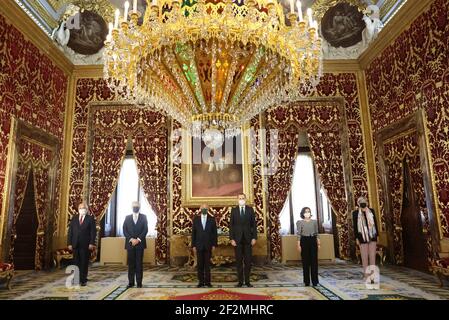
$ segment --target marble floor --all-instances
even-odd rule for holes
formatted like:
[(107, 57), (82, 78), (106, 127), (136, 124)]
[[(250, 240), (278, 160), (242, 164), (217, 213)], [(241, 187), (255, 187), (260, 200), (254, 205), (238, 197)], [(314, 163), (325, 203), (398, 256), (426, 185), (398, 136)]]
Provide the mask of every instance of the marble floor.
[(143, 288), (127, 288), (127, 267), (114, 265), (102, 266), (94, 264), (89, 270), (89, 281), (87, 287), (77, 287), (72, 285), (70, 274), (66, 274), (66, 269), (47, 271), (17, 271), (12, 283), (12, 289), (8, 290), (4, 284), (0, 284), (0, 299), (53, 300), (161, 300), (211, 300), (331, 300), (410, 300), (415, 299), (438, 300), (449, 300), (449, 290), (448, 283), (441, 289), (438, 284), (436, 278), (432, 275), (397, 266), (380, 266), (380, 285), (378, 289), (367, 289), (362, 279), (361, 266), (337, 260), (337, 263), (320, 265), (319, 270), (320, 285), (313, 287), (304, 287), (301, 267), (297, 265), (286, 265), (276, 264), (253, 267), (251, 278), (254, 288), (236, 288), (237, 280), (234, 267), (218, 267), (212, 269), (212, 288), (196, 288), (197, 280), (195, 270), (183, 267), (155, 266), (145, 266)]

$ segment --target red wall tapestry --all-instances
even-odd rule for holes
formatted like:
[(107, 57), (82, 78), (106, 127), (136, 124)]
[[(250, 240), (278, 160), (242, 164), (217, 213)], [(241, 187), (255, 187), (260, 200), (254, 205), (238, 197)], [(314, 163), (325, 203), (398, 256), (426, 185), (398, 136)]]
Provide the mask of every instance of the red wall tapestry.
[(435, 0), (428, 10), (422, 14), (390, 45), (372, 62), (366, 72), (367, 85), (368, 91), (372, 125), (374, 133), (387, 126), (413, 113), (421, 107), (425, 110), (435, 184), (438, 211), (441, 231), (445, 237), (449, 237), (449, 180), (448, 176), (449, 166), (449, 113), (449, 2), (445, 0)]
[[(0, 207), (2, 209), (9, 139), (12, 115), (58, 138), (62, 145), (63, 135), (65, 104), (67, 93), (67, 85), (68, 77), (45, 55), (27, 39), (0, 14), (0, 133)], [(55, 203), (59, 203), (59, 190), (61, 174), (61, 164), (62, 154), (58, 154), (59, 162), (56, 180), (56, 196)], [(55, 205), (55, 228), (58, 220), (59, 206)]]
[[(427, 258), (430, 267), (432, 256), (432, 247), (428, 213), (423, 179), (423, 174), (421, 168), (420, 157), (416, 131), (392, 139), (384, 144), (385, 163), (387, 168), (390, 198), (392, 214), (393, 240), (394, 262), (401, 265), (404, 261), (402, 229), (401, 217), (404, 185), (404, 162), (405, 160), (408, 164), (417, 204), (421, 213), (422, 225), (424, 240), (426, 247)], [(385, 208), (382, 201), (382, 210)], [(387, 219), (384, 214), (383, 220)]]

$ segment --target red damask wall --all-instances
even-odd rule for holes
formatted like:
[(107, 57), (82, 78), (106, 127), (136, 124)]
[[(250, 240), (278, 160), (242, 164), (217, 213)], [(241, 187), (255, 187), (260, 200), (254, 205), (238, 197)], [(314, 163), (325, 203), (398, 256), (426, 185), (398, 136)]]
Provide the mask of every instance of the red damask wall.
[(428, 10), (422, 14), (390, 45), (371, 63), (366, 72), (367, 86), (371, 111), (371, 118), (374, 134), (383, 128), (413, 113), (420, 108), (425, 109), (435, 183), (440, 215), (441, 229), (444, 236), (449, 237), (449, 143), (449, 2), (445, 0), (435, 0)]
[[(2, 207), (5, 184), (6, 167), (8, 152), (8, 145), (12, 115), (58, 138), (62, 146), (65, 105), (67, 93), (67, 83), (68, 77), (45, 55), (35, 46), (24, 37), (22, 33), (10, 24), (4, 17), (0, 14), (0, 208)], [(59, 166), (56, 185), (57, 197), (59, 197), (60, 165)]]

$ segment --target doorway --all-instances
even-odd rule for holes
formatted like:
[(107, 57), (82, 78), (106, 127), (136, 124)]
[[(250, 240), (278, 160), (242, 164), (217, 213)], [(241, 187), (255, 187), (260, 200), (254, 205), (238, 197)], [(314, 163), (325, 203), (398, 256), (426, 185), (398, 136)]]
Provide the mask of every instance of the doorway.
[(13, 259), (16, 270), (35, 270), (36, 241), (38, 225), (38, 222), (36, 210), (34, 189), (33, 174), (32, 169), (29, 174), (26, 190), (21, 209), (16, 222), (16, 238), (14, 242), (14, 248)]
[(404, 158), (403, 163), (403, 173), (404, 181), (401, 216), (404, 260), (404, 266), (421, 271), (428, 272), (426, 248), (424, 239), (422, 221), (419, 207), (414, 189), (413, 182), (411, 178), (410, 170), (408, 162)]

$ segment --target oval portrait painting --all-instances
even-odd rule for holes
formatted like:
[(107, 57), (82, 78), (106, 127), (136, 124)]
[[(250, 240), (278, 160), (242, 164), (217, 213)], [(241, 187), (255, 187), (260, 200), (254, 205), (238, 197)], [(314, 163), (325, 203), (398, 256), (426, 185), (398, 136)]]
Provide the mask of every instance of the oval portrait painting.
[(85, 55), (91, 55), (97, 53), (103, 48), (108, 32), (108, 27), (104, 19), (98, 14), (91, 11), (84, 11), (80, 13), (79, 12), (80, 18), (79, 28), (74, 28), (70, 29), (70, 39), (67, 45), (69, 47), (77, 53)]
[(362, 40), (362, 32), (365, 28), (365, 24), (363, 20), (363, 13), (360, 12), (357, 7), (346, 3), (339, 3), (328, 10), (324, 15), (321, 22), (321, 28), (322, 34), (326, 41), (334, 47), (349, 47), (356, 44)]

